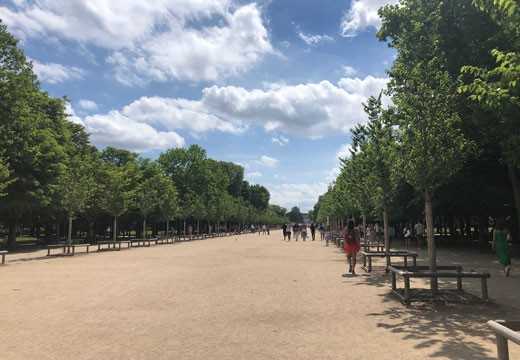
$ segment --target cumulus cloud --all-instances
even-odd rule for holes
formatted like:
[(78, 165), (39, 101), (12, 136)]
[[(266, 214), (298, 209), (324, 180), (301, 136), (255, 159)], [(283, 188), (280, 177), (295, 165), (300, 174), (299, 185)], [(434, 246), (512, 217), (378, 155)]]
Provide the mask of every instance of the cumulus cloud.
[[(273, 143), (286, 144), (290, 141), (288, 135), (297, 135), (309, 138), (316, 138), (339, 133), (348, 133), (351, 128), (367, 119), (362, 105), (370, 95), (378, 95), (386, 85), (387, 79), (368, 76), (364, 78), (345, 78), (334, 84), (328, 81), (296, 85), (282, 85), (268, 89), (255, 89), (249, 90), (239, 87), (222, 87), (214, 86), (203, 90), (201, 99), (189, 100), (181, 98), (151, 97), (142, 97), (119, 109), (115, 109), (107, 113), (93, 114), (80, 120), (84, 123), (88, 131), (93, 133), (92, 138), (96, 144), (102, 145), (127, 139), (134, 150), (157, 149), (172, 146), (181, 146), (185, 141), (177, 132), (181, 129), (194, 135), (215, 131), (233, 134), (241, 134), (251, 127), (263, 127), (266, 132), (278, 132), (271, 139)], [(276, 166), (277, 160), (266, 156), (257, 161), (267, 166)], [(150, 134), (148, 141), (141, 141), (145, 134)], [(108, 136), (102, 135), (104, 127)], [(140, 132), (132, 137), (131, 132)], [(384, 98), (386, 104), (390, 99)], [(128, 128), (123, 128), (126, 123)]]
[(398, 4), (400, 0), (352, 0), (350, 9), (344, 15), (341, 25), (341, 34), (346, 37), (354, 37), (361, 31), (370, 27), (378, 29), (382, 23), (378, 13), (379, 8), (388, 4)]
[(304, 33), (300, 31), (299, 33), (298, 31), (298, 35), (307, 45), (311, 46), (316, 45), (322, 42), (333, 42), (334, 40), (331, 36), (327, 35), (322, 35), (314, 34), (316, 35), (306, 34)]
[(252, 179), (256, 178), (261, 177), (263, 176), (261, 172), (256, 171), (254, 172), (246, 173), (245, 176), (247, 178)]
[(85, 99), (81, 99), (78, 103), (79, 107), (84, 110), (90, 111), (94, 111), (98, 109), (98, 107), (97, 103), (91, 100)]
[[(82, 120), (88, 131), (95, 130), (92, 138), (96, 144), (102, 145), (128, 138), (134, 149), (155, 149), (165, 147), (170, 141), (175, 145), (181, 145), (185, 142), (176, 131), (183, 130), (195, 135), (215, 131), (236, 134), (241, 134), (251, 127), (263, 127), (266, 132), (276, 131), (277, 135), (272, 137), (272, 142), (282, 145), (290, 142), (286, 134), (314, 138), (321, 137), (340, 132), (347, 133), (354, 125), (367, 121), (362, 105), (370, 95), (377, 95), (386, 84), (388, 79), (369, 76), (363, 79), (355, 78), (344, 78), (335, 85), (327, 81), (317, 83), (294, 85), (282, 85), (266, 90), (257, 89), (249, 90), (238, 87), (212, 87), (204, 89), (201, 98), (197, 100), (189, 100), (181, 98), (149, 97), (142, 97), (123, 107), (103, 114), (94, 114)], [(264, 165), (277, 165), (267, 157), (259, 160)], [(136, 141), (143, 137), (145, 133), (152, 133), (149, 141)], [(107, 136), (102, 136), (102, 128), (107, 128)], [(130, 133), (144, 131), (132, 138)], [(128, 124), (128, 129), (123, 129), (123, 124)]]
[(165, 149), (184, 146), (185, 142), (183, 137), (173, 131), (160, 131), (148, 124), (136, 121), (116, 111), (112, 111), (107, 114), (88, 116), (83, 119), (84, 126), (90, 134), (93, 143), (101, 147), (108, 146), (114, 146), (140, 152), (152, 150), (163, 150)]
[(272, 143), (277, 144), (281, 146), (284, 146), (288, 144), (289, 143), (289, 139), (282, 135), (278, 136), (272, 137)]
[(273, 168), (279, 165), (279, 160), (268, 156), (266, 155), (262, 155), (259, 160), (255, 161), (259, 164), (268, 167)]
[(53, 84), (57, 84), (72, 80), (78, 80), (83, 78), (85, 71), (77, 67), (73, 67), (65, 66), (61, 64), (53, 63), (43, 63), (33, 59), (30, 59), (33, 65), (33, 72), (37, 75), (39, 80), (46, 83)]
[(302, 183), (291, 183), (273, 184), (267, 186), (270, 192), (272, 204), (274, 203), (289, 209), (294, 206), (298, 206), (301, 210), (305, 212), (312, 209), (314, 205), (317, 201), (319, 196), (325, 192), (326, 192), (328, 186), (327, 183), (321, 182), (313, 183), (308, 184)]
[(346, 65), (347, 66), (343, 66), (343, 72), (344, 76), (348, 77), (348, 78), (356, 75), (357, 74), (357, 70), (354, 68), (350, 66)]
[(127, 85), (142, 84), (149, 80), (164, 81), (173, 79), (195, 81), (211, 81), (241, 73), (250, 68), (273, 50), (259, 7), (255, 4), (236, 6), (234, 0), (158, 0), (153, 2), (138, 0), (40, 0), (36, 2), (16, 2), (11, 8), (0, 5), (0, 17), (14, 33), (21, 37), (54, 37), (107, 49), (110, 53), (106, 61), (115, 68), (116, 79)]
[(315, 83), (282, 86), (278, 88), (263, 90), (256, 89), (250, 90), (235, 86), (221, 87), (213, 86), (203, 90), (203, 96), (201, 102), (206, 109), (211, 109), (211, 113), (216, 114), (230, 121), (241, 121), (247, 124), (257, 124), (263, 126), (267, 132), (275, 131), (287, 134), (296, 134), (313, 138), (325, 136), (338, 131), (346, 133), (355, 125), (366, 121), (366, 115), (363, 110), (362, 104), (370, 95), (378, 95), (381, 90), (386, 87), (388, 79), (369, 76), (362, 78), (343, 78), (336, 84), (326, 81)]

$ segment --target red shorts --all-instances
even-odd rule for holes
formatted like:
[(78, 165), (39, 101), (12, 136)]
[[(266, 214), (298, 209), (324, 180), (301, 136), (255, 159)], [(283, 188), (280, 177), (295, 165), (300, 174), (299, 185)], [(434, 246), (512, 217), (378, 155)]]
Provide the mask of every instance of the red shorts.
[(349, 243), (345, 242), (344, 247), (344, 249), (345, 253), (349, 255), (350, 254), (356, 253), (360, 251), (360, 244), (356, 242), (352, 243)]

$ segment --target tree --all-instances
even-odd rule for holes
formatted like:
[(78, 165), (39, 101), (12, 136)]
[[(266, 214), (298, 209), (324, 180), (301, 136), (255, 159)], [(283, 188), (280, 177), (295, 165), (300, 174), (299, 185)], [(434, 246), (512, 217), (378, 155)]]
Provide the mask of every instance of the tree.
[(178, 201), (177, 192), (173, 183), (170, 178), (162, 174), (157, 180), (158, 182), (157, 187), (159, 191), (158, 208), (159, 213), (161, 217), (166, 223), (166, 236), (169, 236), (169, 221), (172, 220), (177, 213), (178, 209)]
[(7, 221), (9, 230), (7, 246), (12, 248), (16, 241), (17, 226), (24, 215), (49, 205), (52, 200), (57, 179), (66, 156), (63, 141), (67, 132), (63, 99), (52, 99), (40, 89), (31, 65), (17, 45), (17, 41), (8, 33), (5, 26), (0, 21), (0, 120), (0, 142), (2, 146), (2, 155), (9, 165), (12, 180), (5, 189), (6, 193), (0, 205), (0, 212)]
[(92, 175), (92, 168), (90, 159), (78, 156), (74, 156), (69, 160), (64, 172), (60, 176), (58, 184), (61, 207), (67, 213), (68, 222), (67, 243), (72, 244), (72, 225), (74, 217), (85, 210), (89, 200), (93, 196), (92, 191), (94, 187), (93, 184), (96, 181)]
[(132, 190), (129, 187), (129, 181), (126, 169), (123, 167), (118, 167), (107, 164), (104, 169), (103, 181), (101, 185), (103, 195), (101, 199), (101, 208), (113, 217), (112, 238), (115, 243), (117, 240), (117, 219), (126, 212), (131, 204), (132, 199), (134, 195)]
[(518, 115), (520, 111), (520, 31), (519, 27), (520, 19), (520, 4), (513, 0), (474, 0), (474, 4), (484, 12), (490, 15), (497, 25), (500, 31), (508, 41), (503, 44), (502, 48), (497, 48), (490, 50), (495, 62), (493, 66), (488, 67), (476, 66), (464, 66), (461, 70), (463, 83), (458, 90), (463, 94), (468, 95), (470, 99), (497, 116), (499, 121), (494, 122), (492, 129), (502, 151), (502, 159), (507, 166), (514, 197), (517, 219), (518, 232), (520, 235), (520, 183), (518, 179), (518, 169), (520, 169), (520, 131), (518, 125)]
[(302, 223), (304, 220), (299, 208), (294, 206), (288, 214), (288, 217), (291, 222), (296, 223)]
[(375, 208), (382, 213), (384, 228), (384, 235), (385, 247), (387, 254), (387, 266), (390, 265), (389, 249), (390, 245), (389, 232), (389, 209), (396, 187), (395, 177), (392, 176), (395, 159), (395, 151), (396, 145), (392, 129), (388, 119), (385, 122), (385, 117), (390, 117), (391, 111), (384, 111), (382, 107), (382, 93), (377, 98), (371, 96), (363, 107), (368, 116), (368, 123), (365, 125), (359, 125), (352, 131), (353, 147), (364, 155), (364, 176), (356, 181), (366, 182), (366, 188), (370, 190), (369, 195)]
[(10, 174), (8, 167), (1, 158), (0, 161), (0, 198), (6, 195), (3, 191), (6, 189), (10, 182), (9, 180)]
[[(424, 198), (427, 237), (431, 271), (436, 271), (436, 251), (433, 233), (433, 215), (432, 202), (435, 191), (461, 169), (465, 159), (471, 149), (471, 144), (465, 137), (461, 130), (461, 120), (456, 110), (454, 98), (456, 94), (455, 87), (447, 71), (439, 46), (437, 28), (441, 15), (443, 3), (439, 1), (425, 2), (417, 0), (410, 0), (401, 6), (388, 6), (379, 11), (384, 23), (378, 35), (382, 40), (392, 39), (391, 45), (398, 49), (398, 56), (390, 72), (391, 78), (389, 89), (396, 108), (395, 124), (398, 128), (397, 133), (398, 153), (396, 167), (401, 171), (403, 178), (415, 188)], [(431, 286), (434, 293), (437, 288), (437, 281), (432, 277)]]

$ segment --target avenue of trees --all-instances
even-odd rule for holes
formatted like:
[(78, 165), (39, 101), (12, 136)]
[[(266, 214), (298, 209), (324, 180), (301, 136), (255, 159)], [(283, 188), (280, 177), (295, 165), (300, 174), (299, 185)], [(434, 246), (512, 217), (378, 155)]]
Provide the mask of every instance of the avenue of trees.
[[(488, 243), (490, 218), (506, 217), (514, 239), (518, 243), (520, 220), (520, 187), (518, 176), (520, 165), (520, 4), (514, 0), (401, 0), (399, 5), (388, 5), (379, 10), (383, 25), (376, 36), (397, 51), (396, 59), (388, 73), (390, 81), (381, 94), (375, 94), (364, 104), (368, 122), (353, 129), (351, 155), (343, 159), (341, 172), (327, 192), (321, 196), (313, 211), (315, 219), (320, 222), (335, 221), (351, 216), (378, 221), (385, 225), (384, 238), (388, 242), (388, 223), (409, 223), (425, 221), (428, 246), (432, 260), (431, 267), (435, 269), (435, 252), (434, 229), (450, 241), (479, 241), (483, 247)], [(385, 107), (385, 96), (392, 101)]]
[(241, 166), (208, 158), (205, 150), (196, 145), (185, 148), (172, 149), (162, 153), (156, 161), (142, 158), (132, 152), (108, 147), (103, 150), (96, 149), (89, 141), (89, 137), (82, 126), (69, 121), (65, 110), (66, 100), (53, 98), (41, 89), (30, 63), (0, 21), (0, 144), (0, 231), (5, 238), (7, 247), (14, 246), (19, 235), (23, 234), (40, 239), (56, 239), (65, 238), (69, 241), (80, 235), (93, 242), (99, 236), (110, 236), (115, 240), (118, 235), (132, 233), (138, 236), (146, 236), (148, 228), (155, 234), (172, 230), (183, 233), (188, 225), (195, 231), (216, 231), (249, 223), (278, 224), (286, 221), (286, 209), (269, 204), (270, 194), (264, 186), (250, 184), (244, 180), (244, 171)]

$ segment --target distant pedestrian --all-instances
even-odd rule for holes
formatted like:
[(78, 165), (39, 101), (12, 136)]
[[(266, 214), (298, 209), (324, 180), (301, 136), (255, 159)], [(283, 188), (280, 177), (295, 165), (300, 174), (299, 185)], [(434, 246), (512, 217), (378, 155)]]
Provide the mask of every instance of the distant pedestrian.
[(287, 236), (287, 224), (283, 224), (282, 227), (283, 240), (285, 241)]
[(356, 228), (353, 220), (350, 220), (346, 227), (343, 231), (344, 243), (344, 250), (347, 255), (348, 261), (348, 272), (342, 275), (344, 277), (349, 276), (349, 273), (356, 276), (355, 270), (357, 258), (357, 254), (360, 249), (360, 237), (359, 230)]
[(287, 226), (286, 231), (287, 240), (290, 241), (291, 239), (291, 227), (289, 226)]
[(315, 241), (315, 235), (316, 227), (314, 223), (311, 223), (310, 228), (311, 235), (312, 241)]
[(299, 224), (294, 224), (293, 229), (293, 230), (295, 241), (298, 241), (300, 234), (300, 228)]
[(307, 226), (304, 224), (301, 229), (302, 241), (306, 241), (307, 239)]
[(499, 259), (500, 264), (504, 267), (503, 271), (507, 278), (510, 274), (511, 266), (511, 259), (509, 250), (508, 241), (510, 238), (510, 234), (506, 228), (504, 219), (497, 219), (493, 233), (493, 240), (492, 245)]
[(323, 223), (322, 222), (319, 226), (320, 237), (320, 241), (326, 240), (325, 239), (325, 227)]

